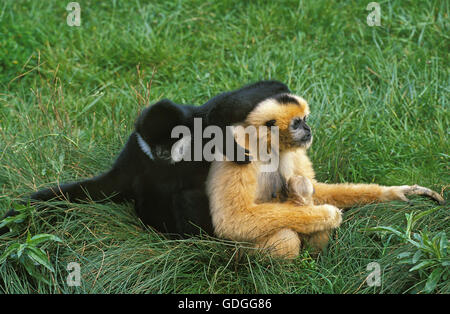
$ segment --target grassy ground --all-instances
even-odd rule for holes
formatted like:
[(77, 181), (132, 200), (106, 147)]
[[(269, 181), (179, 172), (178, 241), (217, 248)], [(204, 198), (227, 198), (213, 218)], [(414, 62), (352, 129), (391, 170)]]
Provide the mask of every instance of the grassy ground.
[[(368, 1), (225, 1), (211, 3), (200, 1), (81, 1), (81, 27), (69, 27), (66, 23), (66, 2), (5, 0), (0, 3), (0, 211), (6, 211), (21, 196), (54, 183), (88, 177), (108, 169), (133, 128), (134, 119), (144, 106), (164, 97), (182, 103), (201, 104), (217, 93), (261, 79), (277, 79), (287, 83), (293, 91), (309, 101), (312, 109), (311, 124), (315, 133), (315, 142), (310, 152), (319, 180), (330, 182), (362, 182), (389, 185), (418, 184), (432, 188), (448, 198), (449, 172), (449, 124), (448, 1), (381, 1), (381, 27), (369, 27), (366, 23)], [(34, 215), (23, 223), (19, 232), (0, 237), (0, 253), (13, 244), (25, 242), (27, 234), (51, 233), (62, 239), (61, 243), (48, 241), (41, 245), (54, 269), (52, 273), (41, 266), (32, 266), (52, 283), (47, 284), (28, 275), (23, 265), (11, 256), (0, 265), (0, 291), (8, 293), (46, 292), (51, 293), (93, 292), (104, 293), (396, 293), (424, 292), (429, 277), (438, 268), (441, 273), (433, 292), (450, 293), (447, 262), (410, 272), (411, 265), (399, 263), (398, 253), (414, 252), (412, 244), (384, 232), (371, 232), (367, 228), (384, 225), (406, 230), (405, 214), (436, 209), (414, 225), (414, 233), (431, 236), (449, 229), (449, 208), (415, 197), (411, 206), (398, 202), (353, 208), (346, 213), (341, 228), (334, 233), (328, 251), (313, 257), (307, 251), (297, 260), (288, 262), (239, 253), (242, 245), (209, 238), (170, 241), (144, 228), (134, 215), (132, 205), (98, 204), (69, 205), (68, 209), (47, 209), (45, 215)], [(67, 263), (73, 261), (81, 265), (82, 283), (80, 287), (67, 287)], [(370, 272), (366, 267), (370, 262), (379, 262), (381, 269), (381, 286), (368, 286), (365, 280)]]

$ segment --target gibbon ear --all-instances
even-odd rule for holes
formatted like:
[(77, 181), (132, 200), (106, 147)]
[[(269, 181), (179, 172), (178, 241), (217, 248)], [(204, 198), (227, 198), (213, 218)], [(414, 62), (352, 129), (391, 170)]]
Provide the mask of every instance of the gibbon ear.
[(166, 143), (171, 140), (171, 132), (174, 127), (180, 125), (186, 125), (190, 114), (189, 107), (185, 107), (177, 104), (168, 99), (164, 99), (144, 109), (138, 118), (135, 125), (136, 130), (147, 142), (155, 144), (161, 144)]

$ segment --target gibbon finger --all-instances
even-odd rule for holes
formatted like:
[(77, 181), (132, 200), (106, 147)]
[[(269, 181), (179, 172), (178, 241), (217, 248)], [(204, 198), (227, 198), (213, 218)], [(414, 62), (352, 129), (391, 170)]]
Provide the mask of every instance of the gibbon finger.
[(430, 189), (418, 185), (414, 185), (408, 187), (405, 192), (406, 195), (419, 195), (428, 197), (434, 200), (440, 204), (442, 204), (441, 205), (445, 203), (445, 200), (436, 192)]

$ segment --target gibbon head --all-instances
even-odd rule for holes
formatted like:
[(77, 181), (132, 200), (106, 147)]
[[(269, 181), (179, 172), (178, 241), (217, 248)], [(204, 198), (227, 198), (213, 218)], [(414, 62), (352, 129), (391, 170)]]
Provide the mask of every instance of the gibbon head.
[[(163, 99), (152, 105), (142, 110), (135, 124), (135, 129), (138, 136), (138, 143), (141, 148), (153, 161), (167, 163), (173, 163), (171, 153), (174, 146), (179, 141), (171, 136), (173, 128), (181, 125), (191, 127), (193, 120), (193, 107), (188, 105), (179, 105), (167, 99)], [(190, 142), (191, 138), (186, 138), (186, 142)], [(182, 144), (191, 144), (182, 142)]]
[(252, 112), (248, 116), (245, 122), (247, 126), (251, 125), (256, 127), (267, 126), (267, 134), (258, 133), (258, 139), (267, 141), (269, 145), (271, 141), (271, 134), (270, 127), (274, 126), (279, 128), (279, 153), (285, 152), (299, 148), (309, 148), (313, 138), (311, 128), (305, 123), (310, 112), (308, 104), (303, 98), (291, 94), (283, 93), (267, 99), (258, 104)]

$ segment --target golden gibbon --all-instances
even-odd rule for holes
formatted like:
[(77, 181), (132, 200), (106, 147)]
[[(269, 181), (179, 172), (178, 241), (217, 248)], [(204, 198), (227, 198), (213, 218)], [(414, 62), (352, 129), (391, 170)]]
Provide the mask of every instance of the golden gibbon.
[[(257, 130), (256, 136), (259, 142), (265, 142), (269, 148), (273, 136), (271, 130), (273, 126), (278, 127), (278, 148), (279, 164), (276, 171), (264, 172), (261, 169), (267, 161), (261, 161), (256, 158), (250, 163), (241, 165), (229, 160), (214, 161), (211, 166), (206, 185), (214, 231), (217, 236), (231, 240), (249, 242), (257, 248), (265, 249), (274, 257), (295, 258), (298, 254), (303, 241), (318, 249), (323, 248), (328, 242), (329, 231), (340, 226), (342, 219), (341, 209), (363, 204), (395, 200), (409, 201), (406, 196), (414, 194), (427, 196), (441, 203), (445, 202), (439, 194), (427, 188), (415, 185), (389, 186), (382, 186), (375, 184), (329, 184), (316, 182), (312, 163), (306, 153), (312, 142), (312, 132), (306, 121), (310, 111), (308, 104), (303, 98), (290, 94), (280, 94), (262, 101), (250, 112), (241, 127), (255, 126)], [(248, 138), (244, 137), (243, 143), (252, 155), (257, 157), (257, 152), (249, 146)]]

